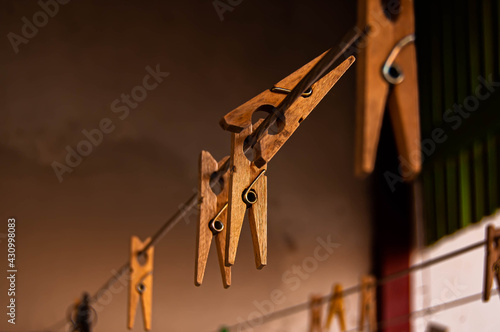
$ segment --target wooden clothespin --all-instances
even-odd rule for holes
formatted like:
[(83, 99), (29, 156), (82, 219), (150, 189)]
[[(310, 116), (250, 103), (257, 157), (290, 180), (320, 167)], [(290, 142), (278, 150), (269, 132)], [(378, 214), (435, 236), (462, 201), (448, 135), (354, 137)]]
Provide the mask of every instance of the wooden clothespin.
[(271, 112), (321, 58), (323, 54), (278, 83), (274, 88), (263, 92), (224, 116), (220, 122), (223, 129), (231, 132), (231, 151), (228, 229), (226, 249), (227, 265), (234, 265), (240, 234), (245, 212), (248, 208), (256, 265), (259, 269), (267, 264), (267, 180), (265, 173), (267, 169), (266, 165), (314, 108), (347, 70), (354, 61), (354, 57), (349, 58), (336, 68), (312, 85), (278, 120), (278, 132), (265, 134), (255, 146), (253, 160), (249, 160), (244, 152), (245, 139), (255, 131), (261, 122), (252, 123), (252, 116), (255, 111)]
[(364, 327), (365, 321), (368, 320), (369, 331), (373, 332), (377, 331), (376, 304), (376, 281), (375, 277), (371, 276), (366, 276), (362, 278), (361, 287), (361, 309), (359, 325), (359, 331), (363, 331)]
[(342, 331), (346, 331), (345, 314), (344, 304), (343, 297), (343, 289), (340, 284), (336, 284), (333, 289), (333, 293), (330, 300), (327, 319), (326, 328), (329, 329), (334, 316), (338, 317), (341, 332)]
[[(387, 104), (390, 112), (396, 143), (400, 157), (404, 159), (406, 169), (402, 173), (403, 178), (409, 181), (421, 171), (421, 158), (419, 112), (416, 51), (413, 41), (415, 30), (413, 0), (400, 1), (399, 14), (394, 5), (384, 9), (380, 0), (358, 0), (358, 26), (363, 27), (371, 27), (365, 39), (365, 45), (360, 50), (357, 71), (357, 94), (356, 160), (355, 165), (357, 174), (362, 176), (372, 173), (374, 168), (377, 150), (384, 112)], [(392, 19), (386, 18), (386, 13), (391, 14)]]
[(92, 312), (96, 313), (90, 304), (90, 297), (88, 293), (84, 293), (81, 299), (76, 302), (74, 309), (74, 318), (72, 312), (71, 318), (71, 322), (73, 326), (72, 329), (73, 332), (91, 332), (92, 320), (91, 315), (92, 317)]
[[(293, 134), (300, 124), (312, 111), (349, 68), (356, 59), (351, 56), (310, 87), (285, 113), (282, 117), (278, 119), (278, 125), (277, 132), (265, 135), (255, 146), (255, 157), (254, 162), (257, 167), (261, 167), (270, 161), (292, 134)], [(240, 133), (245, 129), (252, 125), (252, 116), (255, 111), (271, 112), (273, 106), (276, 107), (295, 86), (316, 64), (327, 53), (325, 52), (307, 64), (279, 82), (272, 88), (263, 92), (224, 116), (220, 122), (223, 129), (235, 133)]]
[(222, 278), (224, 288), (228, 288), (231, 283), (231, 268), (226, 265), (226, 251), (227, 214), (229, 179), (229, 174), (225, 173), (219, 182), (221, 191), (217, 194), (212, 189), (210, 185), (211, 176), (217, 171), (220, 166), (226, 162), (229, 157), (225, 157), (218, 163), (208, 151), (202, 151), (200, 155), (199, 188), (198, 192), (200, 205), (199, 208), (199, 216), (197, 232), (196, 262), (195, 269), (195, 283), (198, 287), (202, 284), (209, 252), (213, 236), (216, 241), (216, 246)]
[(149, 237), (144, 243), (137, 236), (131, 236), (130, 266), (129, 298), (128, 307), (128, 329), (133, 329), (138, 303), (140, 299), (142, 308), (144, 328), (148, 332), (151, 328), (152, 298), (153, 274), (153, 263), (154, 247), (150, 247), (141, 258), (138, 255), (145, 247), (150, 240)]
[(312, 296), (310, 304), (310, 318), (311, 316), (310, 327), (309, 332), (323, 332), (322, 323), (322, 302), (323, 300), (321, 296)]
[(491, 294), (491, 290), (493, 286), (493, 278), (496, 277), (497, 285), (500, 289), (500, 229), (495, 228), (494, 225), (488, 225), (486, 233), (486, 246), (485, 265), (484, 280), (483, 301), (486, 302), (490, 300)]
[(267, 168), (267, 164), (260, 169), (253, 163), (249, 161), (245, 155), (243, 149), (245, 138), (252, 133), (253, 126), (251, 125), (238, 134), (234, 133), (231, 134), (231, 160), (229, 176), (228, 225), (228, 229), (226, 247), (227, 266), (234, 265), (238, 243), (245, 214), (248, 209), (248, 216), (252, 237), (256, 267), (261, 270), (267, 263), (267, 178), (265, 174)]

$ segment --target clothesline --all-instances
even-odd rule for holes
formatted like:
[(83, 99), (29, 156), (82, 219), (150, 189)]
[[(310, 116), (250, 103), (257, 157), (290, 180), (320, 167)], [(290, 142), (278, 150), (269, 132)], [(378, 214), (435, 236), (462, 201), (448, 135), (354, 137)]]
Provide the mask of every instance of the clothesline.
[[(287, 95), (279, 105), (269, 114), (258, 128), (249, 136), (244, 148), (246, 152), (251, 149), (265, 134), (286, 111), (295, 101), (299, 97), (317, 81), (324, 75), (326, 71), (362, 37), (368, 32), (369, 28), (361, 29), (353, 29), (343, 40), (338, 47), (332, 47), (304, 77), (299, 82)], [(172, 217), (165, 222), (155, 234), (151, 236), (151, 240), (137, 255), (144, 255), (149, 248), (155, 245), (181, 220), (194, 208), (198, 205), (198, 193), (195, 193), (187, 200), (182, 209), (178, 210)], [(94, 303), (111, 287), (124, 275), (130, 271), (130, 263), (126, 262), (108, 281), (91, 296), (90, 303)], [(218, 183), (220, 178), (229, 170), (229, 160), (219, 168), (210, 181), (210, 186), (213, 187)], [(62, 328), (68, 320), (65, 319), (53, 325), (53, 329), (58, 329)]]
[[(398, 323), (404, 322), (410, 319), (428, 316), (436, 313), (461, 306), (467, 304), (475, 302), (482, 299), (482, 293), (475, 294), (447, 302), (430, 307), (414, 311), (406, 315), (397, 316), (392, 318), (385, 321), (378, 322), (379, 329), (382, 329)], [(346, 331), (347, 332), (355, 332), (359, 331), (359, 326), (354, 328)], [(493, 289), (491, 294), (496, 296), (499, 292), (499, 289)]]
[[(408, 275), (413, 272), (417, 271), (448, 260), (484, 246), (488, 243), (484, 240), (483, 240), (440, 256), (412, 266), (408, 268), (391, 274), (377, 280), (376, 285), (378, 286), (382, 286), (392, 281)], [(250, 322), (249, 320), (225, 327), (231, 331), (238, 328), (241, 330), (245, 330), (248, 325), (255, 327), (284, 317), (298, 313), (302, 311), (309, 310), (310, 306), (310, 302), (309, 301), (291, 306), (274, 312), (270, 314), (261, 316), (261, 321), (257, 323), (254, 321)], [(424, 309), (410, 313), (409, 315), (393, 318), (408, 319), (420, 312), (437, 310), (440, 307), (446, 304), (454, 304), (461, 300), (465, 300), (470, 301), (463, 304), (471, 302), (470, 298), (474, 297), (480, 299), (482, 294), (480, 293), (433, 307)], [(361, 288), (361, 285), (355, 285), (344, 290), (342, 295), (347, 296), (360, 292)], [(324, 304), (329, 301), (333, 294), (331, 293), (322, 297), (322, 303)], [(498, 293), (498, 289), (491, 292), (497, 293)], [(357, 329), (351, 330), (356, 332)]]

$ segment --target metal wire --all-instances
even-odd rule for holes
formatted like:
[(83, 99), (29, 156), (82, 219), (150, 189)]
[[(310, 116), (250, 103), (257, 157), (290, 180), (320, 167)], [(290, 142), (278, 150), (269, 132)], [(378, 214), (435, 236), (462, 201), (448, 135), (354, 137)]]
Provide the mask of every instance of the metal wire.
[[(354, 43), (368, 32), (370, 28), (366, 27), (362, 30), (357, 30), (353, 33), (342, 43), (343, 47), (336, 49), (332, 48), (325, 55), (301, 80), (296, 86), (250, 136), (245, 143), (244, 149), (245, 153), (254, 146), (295, 101), (307, 91)], [(486, 241), (482, 241), (466, 247), (387, 276), (377, 281), (377, 287), (416, 271), (447, 260), (485, 245)], [(185, 203), (183, 209), (179, 210), (151, 237), (151, 241), (139, 252), (138, 256), (144, 255), (149, 248), (155, 245), (192, 209), (198, 204), (198, 194), (194, 193)], [(481, 298), (481, 294), (477, 294), (440, 305), (418, 311), (394, 319), (407, 319), (420, 313), (429, 314), (474, 301)], [(309, 309), (309, 301), (307, 301), (263, 316), (262, 322), (256, 325), (261, 325), (276, 319)], [(128, 261), (91, 297), (89, 303), (95, 302), (126, 273), (130, 271), (130, 265)], [(210, 182), (210, 186), (214, 187), (229, 169), (230, 162), (229, 158), (215, 173)], [(361, 288), (360, 284), (343, 290), (345, 296), (359, 292)], [(61, 320), (47, 330), (59, 329), (66, 325), (67, 320)], [(230, 330), (242, 326), (249, 321), (245, 321), (228, 327)], [(331, 298), (332, 294), (321, 297), (321, 303), (326, 303)], [(497, 288), (491, 293), (498, 293)], [(348, 331), (356, 331), (357, 329)]]
[[(442, 262), (461, 255), (486, 245), (487, 241), (481, 241), (465, 247), (424, 262), (419, 264), (414, 265), (406, 269), (396, 272), (378, 280), (377, 279), (376, 286), (381, 286), (411, 273)], [(282, 309), (261, 317), (261, 321), (257, 323), (248, 320), (226, 327), (230, 330), (238, 328), (245, 330), (249, 323), (254, 327), (267, 323), (271, 321), (303, 311), (308, 310), (309, 308), (310, 301), (308, 301)], [(345, 289), (342, 294), (345, 296), (351, 295), (361, 291), (361, 286), (357, 285)], [(328, 302), (332, 298), (333, 292), (322, 297), (321, 300), (323, 304)], [(397, 317), (398, 319), (407, 318), (416, 313), (411, 313), (408, 315)], [(425, 309), (426, 311), (438, 309), (432, 309), (443, 305), (438, 306)], [(474, 299), (478, 295), (480, 299), (482, 294), (474, 295)], [(449, 302), (450, 303), (455, 303), (461, 299)], [(358, 328), (351, 330), (356, 332)], [(469, 297), (463, 298), (468, 300)]]
[[(408, 321), (409, 319), (423, 317), (430, 315), (453, 308), (454, 308), (477, 301), (482, 299), (482, 293), (478, 293), (472, 295), (461, 298), (440, 304), (431, 307), (418, 310), (412, 312), (406, 315), (402, 315), (388, 319), (388, 320), (377, 322), (377, 331), (394, 325), (400, 323)], [(359, 331), (359, 326), (354, 328), (346, 331), (347, 332), (352, 332)], [(499, 289), (492, 289), (492, 295), (495, 295), (499, 293)]]
[[(285, 114), (286, 110), (314, 84), (318, 80), (322, 77), (343, 54), (345, 54), (354, 43), (366, 34), (369, 28), (361, 30), (357, 29), (349, 33), (338, 48), (331, 48), (316, 64), (299, 82), (293, 89), (273, 111), (265, 119), (253, 133), (249, 136), (244, 145), (244, 153), (248, 152), (265, 134), (275, 123), (281, 117)], [(198, 204), (198, 199), (197, 194), (194, 194), (185, 204), (183, 210), (177, 211), (175, 215), (162, 226), (158, 232), (153, 235), (151, 240), (138, 255), (142, 255), (152, 246), (159, 242), (184, 216), (188, 212)], [(230, 163), (230, 158), (228, 158), (215, 173), (211, 178), (210, 185), (212, 189), (229, 169)]]
[[(368, 31), (368, 27), (363, 30), (357, 30), (353, 33), (351, 33), (344, 40), (341, 47), (330, 49), (325, 55), (300, 81), (294, 88), (284, 99), (276, 109), (272, 112), (268, 116), (252, 135), (244, 147), (245, 152), (249, 151), (263, 136), (279, 117), (283, 116), (287, 109), (317, 81), (352, 45)], [(154, 246), (189, 212), (198, 205), (198, 195), (196, 192), (187, 200), (182, 209), (177, 211), (171, 218), (167, 220), (138, 254), (138, 256), (143, 256), (150, 247)], [(130, 263), (126, 262), (91, 298), (90, 303), (99, 300), (101, 296), (125, 274), (130, 271)], [(212, 188), (217, 184), (222, 176), (229, 170), (230, 160), (228, 159), (215, 173), (210, 182)], [(58, 326), (62, 323), (59, 322), (53, 326)]]

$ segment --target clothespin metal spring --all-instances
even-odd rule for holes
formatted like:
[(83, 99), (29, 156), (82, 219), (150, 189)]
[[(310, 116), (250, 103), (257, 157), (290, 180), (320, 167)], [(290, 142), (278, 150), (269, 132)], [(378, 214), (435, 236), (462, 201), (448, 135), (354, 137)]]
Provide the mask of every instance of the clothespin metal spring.
[(258, 199), (258, 197), (257, 192), (253, 189), (252, 188), (254, 185), (259, 179), (266, 171), (266, 169), (263, 169), (250, 185), (247, 189), (243, 191), (242, 198), (244, 202), (248, 205), (252, 205), (256, 203)]
[(150, 271), (144, 275), (138, 282), (136, 285), (136, 288), (139, 294), (142, 295), (146, 289), (146, 285), (144, 283), (144, 279), (150, 275), (151, 273), (152, 275), (152, 271)]
[(208, 226), (209, 228), (212, 232), (215, 235), (223, 231), (224, 227), (224, 224), (219, 220), (218, 219), (228, 206), (228, 203), (226, 203), (223, 207), (213, 219), (211, 220), (210, 221)]
[(410, 34), (401, 39), (394, 47), (391, 51), (384, 64), (382, 70), (382, 74), (386, 81), (390, 84), (396, 85), (401, 83), (404, 79), (404, 73), (398, 65), (394, 63), (397, 57), (403, 48), (409, 44), (415, 41), (415, 34)]
[[(278, 87), (274, 87), (270, 89), (271, 92), (284, 94), (288, 94), (292, 92), (292, 90), (284, 88)], [(301, 96), (305, 98), (306, 98), (312, 95), (313, 91), (313, 89), (312, 88), (308, 88), (307, 90), (303, 92)]]

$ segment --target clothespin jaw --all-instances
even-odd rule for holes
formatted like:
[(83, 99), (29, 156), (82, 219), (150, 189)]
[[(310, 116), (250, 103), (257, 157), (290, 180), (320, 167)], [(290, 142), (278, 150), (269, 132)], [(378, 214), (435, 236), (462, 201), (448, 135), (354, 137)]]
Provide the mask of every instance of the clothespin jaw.
[(220, 180), (220, 186), (221, 190), (217, 195), (212, 189), (210, 185), (211, 176), (217, 171), (220, 166), (226, 162), (229, 157), (225, 157), (218, 163), (208, 151), (202, 151), (200, 155), (199, 188), (198, 192), (200, 205), (199, 206), (199, 215), (197, 231), (196, 261), (195, 264), (195, 285), (200, 286), (203, 281), (206, 265), (211, 244), (214, 237), (216, 241), (216, 246), (223, 284), (224, 288), (228, 288), (231, 283), (231, 268), (226, 265), (226, 253), (227, 213), (229, 178), (227, 171)]
[(376, 304), (376, 281), (375, 277), (371, 276), (366, 276), (362, 278), (361, 287), (361, 309), (359, 325), (359, 330), (360, 332), (364, 330), (364, 324), (368, 319), (369, 331), (373, 332), (377, 331)]
[[(252, 132), (253, 127), (251, 124), (239, 133), (231, 133), (231, 159), (229, 175), (229, 193), (228, 228), (226, 248), (227, 266), (234, 265), (238, 243), (244, 218), (246, 211), (249, 212), (248, 216), (252, 237), (256, 267), (261, 270), (267, 263), (267, 178), (265, 174), (267, 166), (259, 168), (247, 158), (243, 150), (245, 140)], [(258, 124), (262, 123), (261, 119)]]
[(310, 308), (310, 318), (311, 316), (310, 327), (309, 332), (323, 332), (322, 323), (322, 304), (323, 300), (321, 296), (316, 295), (311, 297)]
[[(303, 94), (278, 120), (278, 127), (277, 132), (265, 135), (261, 139), (255, 146), (255, 157), (254, 161), (256, 166), (260, 167), (269, 162), (303, 121), (319, 103), (349, 68), (356, 59), (351, 56), (325, 76), (312, 85), (310, 89)], [(223, 129), (235, 133), (239, 133), (252, 124), (252, 114), (256, 111), (272, 112), (273, 107), (277, 107), (286, 96), (296, 85), (314, 66), (326, 53), (325, 52), (275, 85), (272, 89), (263, 92), (224, 116), (220, 122)]]
[(495, 228), (494, 225), (488, 225), (486, 232), (486, 244), (485, 267), (484, 280), (483, 299), (484, 303), (490, 300), (491, 294), (491, 290), (493, 286), (493, 278), (495, 277), (497, 281), (497, 285), (500, 289), (500, 229)]
[[(388, 105), (400, 159), (406, 169), (402, 173), (403, 178), (410, 181), (421, 171), (421, 155), (416, 51), (413, 41), (415, 30), (413, 0), (401, 1), (399, 14), (393, 13), (394, 20), (387, 18), (380, 0), (358, 0), (358, 25), (362, 27), (369, 26), (370, 30), (366, 36), (364, 45), (360, 48), (357, 71), (357, 106), (355, 167), (357, 175), (364, 176), (373, 172), (384, 112), (387, 104)], [(388, 11), (396, 9), (389, 7)]]
[(149, 237), (144, 243), (137, 236), (131, 236), (130, 264), (129, 300), (128, 305), (128, 329), (132, 329), (134, 325), (138, 303), (140, 299), (142, 309), (144, 328), (148, 332), (151, 328), (152, 300), (153, 272), (153, 263), (154, 247), (150, 247), (143, 256), (142, 258), (138, 257), (138, 254), (143, 250), (150, 240)]
[(343, 298), (343, 289), (340, 284), (336, 284), (333, 289), (333, 293), (330, 300), (327, 319), (326, 328), (329, 329), (333, 320), (334, 316), (338, 317), (341, 332), (342, 331), (346, 331), (345, 314), (345, 310)]

